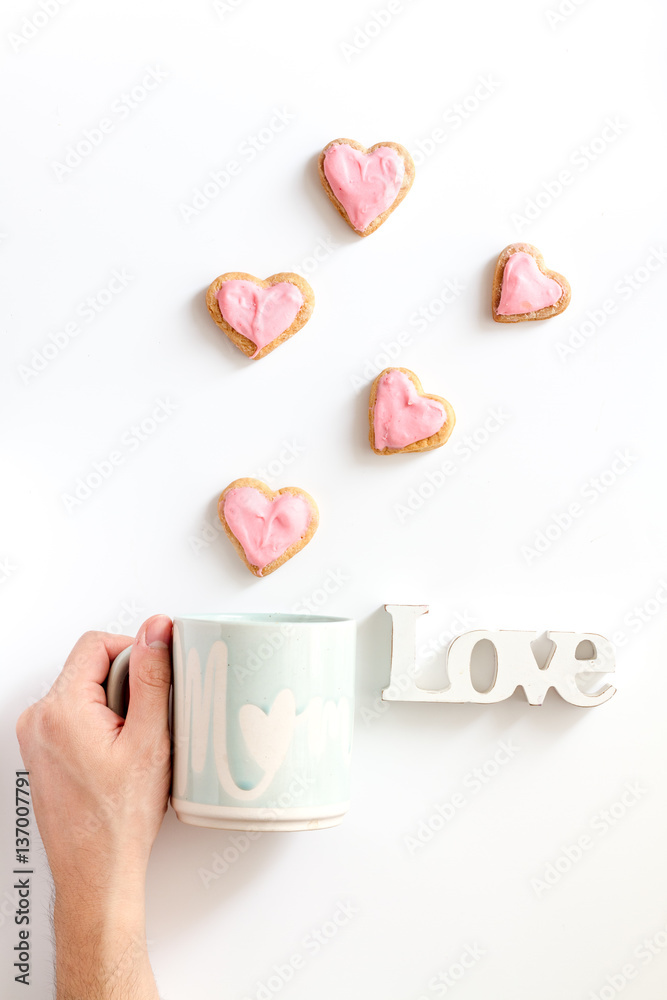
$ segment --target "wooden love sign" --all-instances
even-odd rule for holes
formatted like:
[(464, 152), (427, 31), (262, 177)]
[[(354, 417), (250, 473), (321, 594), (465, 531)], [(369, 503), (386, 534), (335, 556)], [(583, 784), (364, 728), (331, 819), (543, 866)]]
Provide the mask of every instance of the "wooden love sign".
[[(518, 687), (522, 687), (530, 706), (542, 705), (548, 690), (553, 687), (566, 702), (581, 707), (591, 707), (607, 702), (617, 690), (610, 683), (595, 693), (585, 693), (576, 680), (586, 681), (593, 674), (608, 674), (615, 671), (614, 648), (610, 641), (597, 634), (551, 631), (545, 634), (553, 646), (545, 666), (540, 666), (533, 652), (532, 644), (538, 637), (536, 632), (503, 630), (475, 630), (458, 635), (449, 646), (447, 653), (447, 674), (450, 686), (441, 690), (428, 690), (417, 686), (414, 678), (416, 658), (416, 621), (429, 611), (428, 605), (388, 605), (384, 606), (392, 618), (392, 647), (389, 686), (382, 691), (382, 700), (389, 701), (463, 703), (473, 702), (483, 704), (497, 703), (510, 697)], [(474, 648), (484, 639), (491, 643), (495, 651), (495, 674), (486, 690), (478, 690), (473, 683), (471, 664)], [(583, 650), (589, 652), (592, 646), (592, 656), (582, 655)]]

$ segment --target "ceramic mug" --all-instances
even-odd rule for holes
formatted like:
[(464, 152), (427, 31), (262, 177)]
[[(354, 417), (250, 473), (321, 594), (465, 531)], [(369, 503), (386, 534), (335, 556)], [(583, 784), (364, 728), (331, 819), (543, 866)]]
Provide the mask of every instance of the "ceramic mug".
[[(171, 803), (180, 821), (199, 826), (260, 831), (317, 829), (339, 825), (349, 805), (349, 771), (353, 726), (356, 623), (352, 620), (317, 616), (260, 613), (195, 615), (174, 618), (172, 728), (174, 752)], [(113, 661), (107, 683), (107, 703), (118, 714), (125, 715), (130, 646)]]

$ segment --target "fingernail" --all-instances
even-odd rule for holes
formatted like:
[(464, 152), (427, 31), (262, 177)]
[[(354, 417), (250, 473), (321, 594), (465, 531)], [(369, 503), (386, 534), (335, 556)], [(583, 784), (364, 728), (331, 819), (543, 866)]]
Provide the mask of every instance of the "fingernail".
[(148, 647), (154, 649), (164, 649), (168, 648), (172, 630), (172, 623), (168, 616), (161, 615), (152, 619), (147, 626), (145, 636), (145, 642)]

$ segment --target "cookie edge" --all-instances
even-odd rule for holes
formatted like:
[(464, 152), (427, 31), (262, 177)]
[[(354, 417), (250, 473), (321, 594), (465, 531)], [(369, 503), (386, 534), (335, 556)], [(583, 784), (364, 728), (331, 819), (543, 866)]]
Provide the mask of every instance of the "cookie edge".
[[(313, 289), (306, 279), (294, 272), (280, 272), (265, 279), (258, 278), (254, 275), (243, 272), (226, 272), (213, 280), (206, 290), (205, 296), (207, 309), (216, 324), (234, 345), (251, 360), (258, 361), (270, 353), (300, 330), (309, 320), (313, 312), (315, 301)], [(295, 285), (303, 293), (304, 301), (292, 324), (276, 338), (268, 344), (253, 358), (257, 345), (234, 329), (222, 316), (217, 298), (217, 293), (222, 285), (228, 280), (249, 280), (262, 287), (266, 288), (284, 281)]]
[[(250, 477), (243, 477), (233, 481), (220, 493), (217, 504), (218, 516), (225, 532), (248, 569), (258, 578), (262, 579), (269, 575), (294, 556), (310, 542), (319, 525), (319, 510), (316, 502), (311, 495), (299, 487), (284, 487), (274, 491), (263, 481)], [(259, 568), (249, 563), (242, 545), (229, 526), (224, 515), (224, 499), (231, 489), (249, 487), (257, 489), (271, 500), (280, 494), (287, 493), (301, 497), (307, 501), (311, 510), (311, 520), (303, 538), (293, 544), (275, 560), (269, 564), (260, 572)]]
[[(390, 455), (431, 451), (443, 446), (450, 438), (456, 423), (456, 414), (450, 402), (443, 397), (437, 395), (424, 392), (420, 379), (411, 369), (395, 366), (390, 366), (382, 371), (374, 380), (371, 386), (368, 415), (369, 419), (369, 443), (374, 453), (378, 455)], [(439, 431), (432, 435), (399, 449), (393, 449), (387, 448), (380, 450), (375, 447), (374, 420), (374, 412), (378, 386), (382, 377), (392, 371), (400, 371), (410, 378), (420, 396), (434, 400), (443, 404), (447, 417)]]
[[(546, 319), (561, 313), (567, 308), (571, 299), (571, 287), (567, 279), (559, 273), (546, 268), (543, 255), (534, 245), (520, 242), (510, 244), (503, 249), (498, 257), (494, 272), (491, 303), (493, 321), (501, 323), (513, 323)], [(507, 261), (512, 254), (517, 252), (525, 252), (530, 254), (535, 260), (540, 271), (546, 276), (556, 280), (563, 290), (561, 298), (554, 304), (532, 312), (523, 314), (499, 315), (497, 311), (501, 296), (504, 271)]]
[[(338, 138), (327, 143), (320, 153), (318, 159), (318, 168), (321, 183), (330, 200), (349, 227), (359, 236), (365, 237), (376, 231), (389, 217), (406, 196), (413, 184), (416, 170), (413, 158), (407, 149), (400, 144), (392, 141), (379, 142), (370, 147), (366, 147), (354, 140), (343, 138)], [(333, 145), (347, 144), (366, 154), (370, 153), (380, 147), (390, 147), (396, 150), (404, 161), (405, 169), (403, 180), (395, 200), (386, 210), (369, 223), (365, 230), (359, 230), (354, 227), (349, 218), (345, 209), (335, 195), (329, 183), (324, 170), (324, 160), (327, 152)]]

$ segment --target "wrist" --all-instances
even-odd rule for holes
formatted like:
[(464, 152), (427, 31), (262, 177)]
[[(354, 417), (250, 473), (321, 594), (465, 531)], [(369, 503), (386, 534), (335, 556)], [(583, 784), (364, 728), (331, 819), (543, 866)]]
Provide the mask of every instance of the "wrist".
[(103, 1000), (122, 997), (137, 1000), (157, 997), (148, 954), (145, 927), (144, 897), (131, 893), (125, 897), (118, 891), (89, 889), (79, 895), (57, 888), (53, 916), (56, 946), (56, 977), (58, 985), (58, 1000), (90, 995)]
[(125, 930), (135, 933), (139, 927), (143, 930), (145, 919), (145, 886), (143, 877), (130, 878), (116, 877), (104, 873), (95, 879), (72, 875), (54, 878), (55, 894), (54, 921), (63, 923), (83, 933), (97, 926), (102, 930), (121, 932)]

